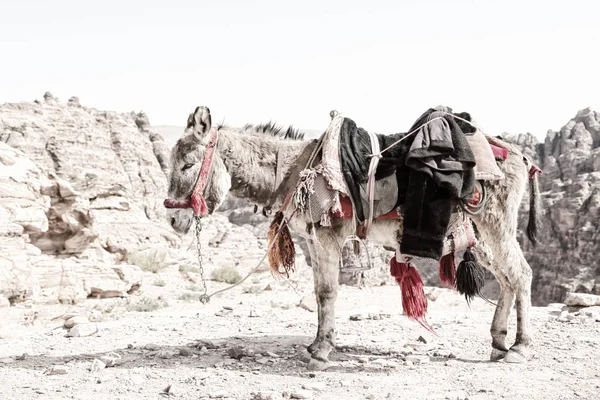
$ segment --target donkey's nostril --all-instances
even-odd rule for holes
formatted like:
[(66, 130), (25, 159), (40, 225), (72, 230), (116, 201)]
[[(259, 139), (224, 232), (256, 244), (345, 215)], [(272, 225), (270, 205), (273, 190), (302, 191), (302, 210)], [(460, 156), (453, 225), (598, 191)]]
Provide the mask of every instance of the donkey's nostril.
[(171, 221), (171, 226), (174, 226), (175, 225), (176, 221), (175, 217), (171, 217), (170, 223)]

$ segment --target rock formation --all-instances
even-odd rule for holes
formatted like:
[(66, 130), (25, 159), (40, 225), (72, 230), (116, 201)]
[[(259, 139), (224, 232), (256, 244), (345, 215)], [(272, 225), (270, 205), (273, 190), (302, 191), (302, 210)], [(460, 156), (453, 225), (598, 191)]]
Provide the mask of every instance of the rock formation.
[(0, 257), (0, 295), (13, 301), (30, 298), (40, 301), (73, 301), (90, 296), (109, 297), (123, 295), (139, 286), (141, 277), (139, 268), (121, 263), (128, 253), (157, 244), (178, 245), (179, 239), (166, 223), (162, 201), (166, 193), (166, 175), (168, 171), (169, 152), (160, 135), (151, 129), (147, 118), (143, 113), (122, 114), (83, 107), (75, 96), (64, 105), (47, 92), (43, 101), (0, 105), (0, 242), (2, 250)]
[[(508, 138), (522, 147), (525, 152), (544, 170), (540, 178), (540, 191), (542, 195), (543, 225), (541, 232), (541, 244), (534, 248), (522, 234), (521, 241), (527, 258), (533, 270), (533, 303), (539, 305), (545, 305), (551, 302), (564, 301), (566, 293), (572, 291), (596, 294), (600, 294), (600, 263), (598, 259), (600, 247), (600, 114), (588, 108), (582, 110), (559, 131), (548, 131), (545, 141), (540, 144), (532, 134), (519, 134)], [(524, 202), (520, 226), (525, 227), (527, 223), (528, 202)]]

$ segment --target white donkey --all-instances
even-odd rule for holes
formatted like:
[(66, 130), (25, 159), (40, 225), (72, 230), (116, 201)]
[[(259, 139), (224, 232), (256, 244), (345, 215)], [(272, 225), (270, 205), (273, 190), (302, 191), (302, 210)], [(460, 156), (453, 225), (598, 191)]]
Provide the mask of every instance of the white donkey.
[[(205, 216), (214, 212), (226, 198), (228, 192), (257, 204), (270, 206), (275, 193), (285, 196), (294, 185), (316, 146), (318, 141), (282, 140), (295, 134), (292, 130), (283, 131), (271, 125), (256, 127), (249, 126), (242, 130), (213, 126), (209, 109), (205, 107), (197, 107), (189, 117), (186, 130), (173, 148), (168, 193), (169, 199), (165, 201), (171, 226), (179, 233), (188, 233), (194, 220), (194, 214)], [(517, 218), (520, 204), (530, 181), (531, 192), (530, 222), (537, 220), (538, 209), (534, 206), (538, 197), (536, 175), (530, 176), (522, 154), (515, 146), (504, 143), (509, 150), (507, 159), (499, 165), (506, 178), (492, 185), (486, 184), (487, 202), (482, 212), (470, 217), (476, 228), (478, 245), (475, 250), (481, 264), (494, 274), (500, 285), (500, 294), (491, 326), (492, 346), (491, 359), (509, 362), (524, 362), (531, 342), (530, 318), (532, 273), (517, 240)], [(345, 238), (355, 232), (351, 220), (332, 219), (332, 227), (316, 227), (309, 235), (305, 220), (294, 217), (288, 224), (297, 234), (306, 238), (312, 259), (315, 293), (318, 306), (318, 328), (315, 340), (308, 348), (312, 356), (308, 368), (319, 370), (328, 367), (328, 357), (336, 342), (335, 315), (340, 259), (339, 249)], [(369, 237), (370, 241), (391, 248), (397, 248), (396, 235), (401, 222), (387, 219), (373, 221)], [(508, 320), (516, 298), (517, 330), (515, 343), (509, 348), (506, 344)], [(535, 232), (528, 228), (531, 239)]]

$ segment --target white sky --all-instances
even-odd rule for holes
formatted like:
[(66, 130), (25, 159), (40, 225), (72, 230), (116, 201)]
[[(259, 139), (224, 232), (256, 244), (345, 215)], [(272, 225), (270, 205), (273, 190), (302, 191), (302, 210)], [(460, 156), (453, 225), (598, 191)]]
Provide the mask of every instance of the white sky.
[(2, 0), (0, 7), (0, 103), (35, 99), (50, 91), (64, 101), (76, 94), (85, 106), (122, 111), (145, 110), (153, 125), (184, 125), (189, 112), (198, 104), (210, 107), (214, 120), (232, 125), (264, 122), (270, 119), (308, 129), (326, 129), (330, 109), (336, 109), (365, 128), (381, 133), (404, 132), (425, 109), (442, 103), (458, 111), (469, 111), (489, 134), (530, 132), (542, 137), (548, 129), (559, 129), (580, 109), (590, 106), (600, 111), (600, 1), (509, 0), (489, 1), (396, 0), (284, 1), (280, 0), (214, 1), (126, 1)]

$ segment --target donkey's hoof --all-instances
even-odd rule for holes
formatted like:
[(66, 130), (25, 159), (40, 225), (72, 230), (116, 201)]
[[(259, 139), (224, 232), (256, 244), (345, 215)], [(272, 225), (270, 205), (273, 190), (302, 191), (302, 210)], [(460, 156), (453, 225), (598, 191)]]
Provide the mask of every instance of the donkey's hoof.
[(499, 361), (505, 358), (507, 351), (496, 349), (493, 348), (490, 357), (490, 361)]
[(326, 361), (319, 360), (312, 357), (308, 364), (308, 370), (313, 371), (322, 371), (330, 367), (331, 366), (330, 362)]
[(317, 346), (317, 342), (316, 341), (314, 342), (308, 346), (307, 346), (306, 350), (307, 350), (309, 354), (312, 354), (315, 350)]
[(504, 358), (504, 362), (509, 363), (524, 363), (527, 361), (526, 357), (522, 354), (512, 349), (507, 352), (505, 357)]

